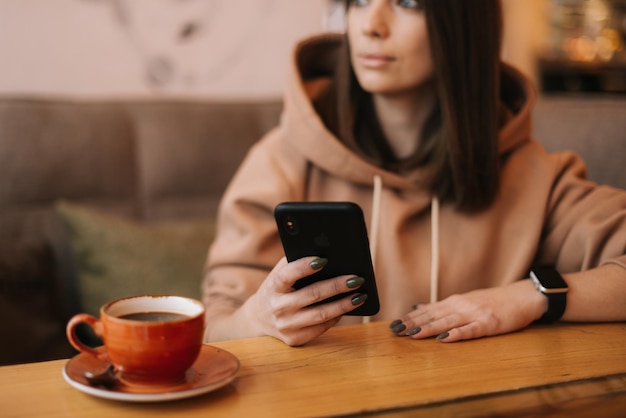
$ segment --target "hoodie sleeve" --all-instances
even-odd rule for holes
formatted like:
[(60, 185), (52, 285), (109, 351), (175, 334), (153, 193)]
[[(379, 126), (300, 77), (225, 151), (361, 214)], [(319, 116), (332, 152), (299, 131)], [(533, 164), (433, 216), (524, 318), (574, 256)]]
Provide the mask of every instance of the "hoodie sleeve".
[(280, 141), (281, 131), (276, 128), (254, 146), (243, 161), (224, 194), (218, 211), (217, 222), (217, 236), (210, 248), (204, 270), (203, 287), (203, 300), (207, 308), (207, 319), (231, 313), (244, 303), (258, 288), (269, 272), (284, 254), (273, 215), (274, 207), (282, 201), (302, 199), (303, 188), (302, 169), (297, 167), (304, 163), (301, 156), (287, 151), (284, 142)]
[(563, 272), (582, 271), (609, 263), (615, 263), (626, 269), (626, 191), (602, 185), (598, 185), (585, 179), (585, 166), (580, 157), (570, 152), (549, 155), (555, 163), (556, 177), (548, 204), (547, 221), (544, 233), (544, 253), (547, 259), (555, 262), (556, 268)]

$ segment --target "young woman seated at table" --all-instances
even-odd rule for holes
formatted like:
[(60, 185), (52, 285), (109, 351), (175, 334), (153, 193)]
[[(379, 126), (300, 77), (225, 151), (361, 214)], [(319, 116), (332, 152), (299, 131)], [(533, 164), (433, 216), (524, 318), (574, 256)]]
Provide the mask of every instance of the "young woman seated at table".
[[(370, 320), (388, 320), (393, 333), (415, 339), (434, 337), (445, 343), (517, 331), (537, 321), (626, 321), (626, 192), (592, 183), (584, 178), (584, 162), (571, 153), (548, 154), (531, 135), (532, 86), (522, 74), (500, 60), (501, 6), (499, 0), (354, 0), (347, 2), (347, 35), (322, 34), (297, 45), (286, 92), (284, 113), (280, 125), (254, 146), (234, 177), (222, 200), (219, 213), (217, 236), (209, 252), (203, 286), (207, 315), (207, 341), (271, 335), (290, 345), (304, 345), (335, 325), (359, 322), (364, 318), (344, 315), (364, 303), (358, 276), (340, 276), (295, 291), (293, 283), (323, 267), (325, 260), (312, 257), (286, 262), (273, 215), (274, 206), (283, 201), (352, 201), (362, 207), (367, 220), (373, 213), (379, 218), (369, 223), (370, 238), (376, 237), (374, 260), (381, 310)], [(540, 290), (529, 273), (535, 266), (550, 266), (561, 275), (569, 291), (551, 294)], [(344, 292), (351, 293), (333, 302), (309, 306), (313, 303)], [(542, 273), (537, 275), (544, 287), (553, 287)]]

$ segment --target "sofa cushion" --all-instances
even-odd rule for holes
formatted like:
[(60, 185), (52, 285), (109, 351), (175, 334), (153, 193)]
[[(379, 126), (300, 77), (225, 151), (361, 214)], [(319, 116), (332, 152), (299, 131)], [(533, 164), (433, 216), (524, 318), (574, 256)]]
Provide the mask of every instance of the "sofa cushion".
[(0, 322), (0, 334), (2, 338), (0, 345), (0, 365), (37, 361), (65, 357), (72, 353), (64, 334), (64, 321), (59, 313), (58, 291), (55, 277), (50, 275), (54, 268), (53, 250), (44, 241), (25, 241), (0, 242), (0, 317), (5, 319)]
[(600, 184), (626, 189), (626, 177), (622, 161), (626, 153), (626, 99), (617, 96), (541, 96), (533, 111), (533, 133), (548, 151), (570, 150), (579, 154), (587, 163), (587, 174), (589, 179)]
[[(280, 101), (256, 102), (177, 102), (173, 101), (144, 104), (137, 103), (129, 108), (135, 126), (136, 136), (137, 168), (141, 186), (139, 190), (145, 219), (156, 220), (181, 217), (170, 209), (177, 207), (172, 202), (184, 199), (202, 204), (195, 207), (204, 212), (204, 217), (214, 217), (221, 194), (250, 147), (266, 132), (278, 124), (282, 105)], [(186, 212), (185, 216), (201, 217), (202, 213)], [(194, 208), (189, 204), (185, 209)]]
[(133, 169), (135, 160), (132, 127), (123, 107), (119, 104), (102, 102), (79, 102), (68, 100), (46, 100), (18, 98), (0, 100), (0, 165), (2, 172), (0, 179), (0, 205), (22, 205), (50, 203), (60, 197), (68, 199), (109, 198), (131, 198), (136, 187)]
[(69, 238), (80, 309), (85, 312), (97, 315), (100, 306), (113, 299), (140, 294), (172, 294), (200, 298), (202, 271), (209, 245), (214, 235), (214, 220), (202, 220), (150, 223), (142, 223), (61, 200), (56, 206), (57, 210), (66, 226)]

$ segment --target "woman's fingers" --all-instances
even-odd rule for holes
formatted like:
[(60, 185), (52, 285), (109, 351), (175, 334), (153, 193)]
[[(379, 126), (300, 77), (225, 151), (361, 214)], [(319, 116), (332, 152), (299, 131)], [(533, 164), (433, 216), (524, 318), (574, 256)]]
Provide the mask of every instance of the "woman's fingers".
[(288, 263), (281, 260), (270, 275), (273, 278), (271, 286), (275, 292), (289, 295), (284, 299), (283, 304), (298, 308), (307, 307), (338, 295), (350, 292), (356, 292), (360, 286), (364, 283), (365, 279), (354, 275), (344, 275), (329, 279), (321, 280), (294, 291), (293, 286), (297, 280), (309, 276), (322, 269), (326, 264), (328, 260), (317, 257), (307, 257)]
[[(399, 335), (409, 336), (415, 339), (421, 339), (435, 337), (444, 342), (451, 342), (481, 337), (493, 334), (495, 328), (498, 322), (496, 315), (494, 315), (490, 305), (479, 299), (475, 299), (470, 295), (454, 295), (440, 302), (432, 304), (419, 304), (415, 310), (409, 313), (397, 323), (393, 323), (392, 331)], [(399, 332), (403, 324), (405, 329)]]
[(309, 276), (322, 269), (327, 263), (326, 259), (312, 256), (299, 259), (288, 263), (285, 257), (281, 259), (270, 273), (271, 285), (276, 293), (288, 293), (293, 291), (293, 286), (297, 280)]
[(356, 293), (331, 302), (327, 302), (295, 311), (290, 315), (277, 318), (276, 327), (279, 333), (279, 338), (289, 345), (301, 345), (311, 340), (324, 332), (336, 324), (341, 318), (345, 314), (356, 308), (364, 303), (367, 295)]
[(327, 322), (306, 327), (278, 334), (278, 338), (288, 345), (291, 346), (300, 346), (306, 344), (325, 332), (336, 324), (340, 318), (337, 318)]
[(407, 336), (416, 339), (436, 337), (443, 342), (451, 342), (496, 335), (511, 332), (526, 327), (537, 317), (533, 307), (529, 302), (535, 291), (530, 282), (522, 280), (505, 286), (475, 290), (464, 294), (451, 296), (439, 302), (428, 304), (421, 304), (402, 318), (392, 322), (390, 326), (391, 330), (398, 335)]
[[(255, 298), (259, 300), (262, 305), (262, 310), (266, 311), (273, 332), (267, 332), (290, 345), (301, 345), (315, 338), (337, 323), (343, 315), (353, 310), (365, 302), (367, 295), (361, 294), (358, 290), (365, 280), (360, 277), (352, 275), (344, 275), (316, 282), (296, 290), (294, 286), (297, 280), (311, 275), (324, 268), (327, 262), (325, 258), (313, 257), (306, 257), (289, 263), (283, 258), (277, 264), (261, 287)], [(330, 301), (326, 300), (339, 295), (343, 295)]]

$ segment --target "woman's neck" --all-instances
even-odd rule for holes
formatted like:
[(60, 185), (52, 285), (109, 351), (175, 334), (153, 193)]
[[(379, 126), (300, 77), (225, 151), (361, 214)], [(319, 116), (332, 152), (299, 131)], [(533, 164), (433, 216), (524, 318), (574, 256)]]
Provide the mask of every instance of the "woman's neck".
[(390, 146), (397, 158), (402, 159), (411, 155), (417, 147), (423, 128), (435, 105), (436, 92), (434, 83), (430, 83), (415, 90), (390, 94), (373, 94), (373, 103), (381, 128)]

